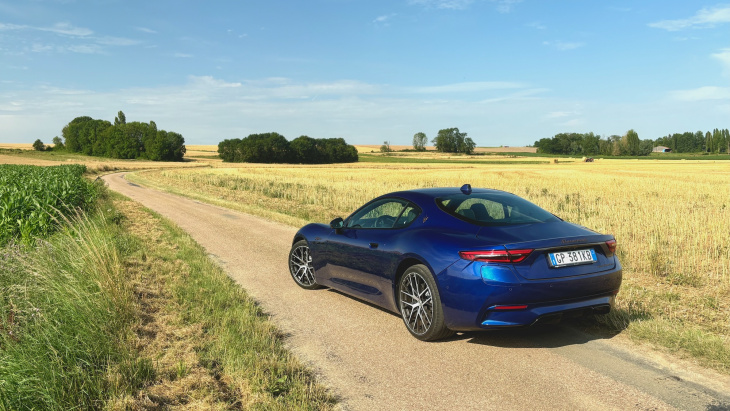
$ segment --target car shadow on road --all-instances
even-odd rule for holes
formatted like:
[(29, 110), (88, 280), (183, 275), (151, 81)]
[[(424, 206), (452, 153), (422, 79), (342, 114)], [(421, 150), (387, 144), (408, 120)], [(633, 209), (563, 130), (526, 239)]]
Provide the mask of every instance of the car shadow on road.
[(607, 332), (603, 330), (597, 330), (590, 318), (567, 319), (555, 324), (540, 324), (529, 327), (499, 330), (468, 332), (462, 333), (454, 337), (454, 339), (467, 340), (468, 343), (507, 348), (554, 348), (572, 345), (580, 345), (596, 340), (606, 339), (615, 336), (617, 332)]
[[(430, 343), (445, 343), (465, 340), (469, 343), (508, 348), (554, 348), (566, 346), (584, 344), (591, 341), (610, 338), (616, 335), (620, 331), (610, 331), (603, 327), (598, 326), (596, 321), (591, 316), (585, 317), (567, 318), (557, 323), (538, 324), (528, 327), (510, 328), (497, 330), (465, 332), (458, 333), (451, 337), (436, 341)], [(382, 312), (400, 319), (399, 315), (369, 302), (328, 287), (326, 291), (338, 294), (345, 298), (351, 299)]]

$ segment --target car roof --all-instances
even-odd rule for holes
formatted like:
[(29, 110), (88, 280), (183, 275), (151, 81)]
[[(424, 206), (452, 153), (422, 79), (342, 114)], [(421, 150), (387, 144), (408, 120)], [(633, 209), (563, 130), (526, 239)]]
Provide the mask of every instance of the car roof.
[[(401, 191), (389, 193), (380, 197), (399, 197), (414, 201), (432, 199), (449, 195), (462, 194), (460, 187), (437, 187), (435, 188), (425, 188)], [(504, 191), (494, 189), (472, 188), (472, 194), (511, 194)]]

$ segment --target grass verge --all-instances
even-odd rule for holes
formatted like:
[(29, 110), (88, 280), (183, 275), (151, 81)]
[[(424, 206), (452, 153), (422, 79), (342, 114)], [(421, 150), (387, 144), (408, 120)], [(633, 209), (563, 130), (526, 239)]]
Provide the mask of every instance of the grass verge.
[(42, 409), (47, 410), (88, 409), (164, 409), (178, 407), (201, 409), (331, 409), (336, 400), (317, 384), (315, 376), (285, 349), (284, 338), (252, 299), (206, 256), (204, 250), (178, 228), (144, 210), (140, 205), (112, 193), (99, 204), (99, 211), (79, 218), (46, 240), (40, 240), (33, 246), (10, 246), (0, 249), (0, 410)]
[(139, 357), (133, 347), (135, 337), (132, 331), (136, 312), (134, 295), (126, 280), (123, 259), (135, 242), (116, 225), (113, 212), (98, 212), (91, 216), (81, 216), (60, 232), (31, 246), (8, 246), (0, 250), (0, 409), (100, 409), (110, 397), (135, 391), (155, 376), (150, 361)]
[(258, 409), (273, 410), (296, 409), (331, 409), (336, 400), (321, 386), (317, 384), (315, 376), (286, 350), (283, 337), (259, 306), (215, 264), (208, 258), (204, 250), (179, 228), (134, 202), (120, 200), (116, 204), (125, 217), (124, 226), (146, 247), (136, 251), (128, 261), (132, 281), (144, 312), (137, 330), (140, 354), (154, 361), (157, 379), (134, 395), (127, 395), (116, 400), (112, 407), (118, 409), (181, 406), (210, 409)]

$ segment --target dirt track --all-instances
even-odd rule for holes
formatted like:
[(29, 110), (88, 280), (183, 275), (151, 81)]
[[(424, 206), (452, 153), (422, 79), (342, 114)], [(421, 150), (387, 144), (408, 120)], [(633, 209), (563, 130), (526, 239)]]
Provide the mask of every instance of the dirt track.
[(410, 336), (399, 317), (330, 290), (305, 291), (295, 285), (288, 273), (287, 255), (296, 229), (248, 215), (130, 184), (121, 173), (103, 177), (110, 187), (171, 220), (192, 235), (227, 272), (256, 299), (290, 337), (288, 341), (291, 350), (316, 370), (325, 384), (341, 397), (343, 410), (452, 409), (730, 409), (730, 378), (666, 359), (613, 339), (598, 339), (567, 327), (559, 326), (522, 331), (463, 334), (444, 342), (423, 343)]

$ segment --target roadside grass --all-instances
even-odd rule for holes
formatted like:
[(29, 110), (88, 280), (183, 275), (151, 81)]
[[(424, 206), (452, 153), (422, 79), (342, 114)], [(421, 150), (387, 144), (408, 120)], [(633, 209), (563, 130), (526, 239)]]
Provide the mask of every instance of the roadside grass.
[(730, 373), (730, 246), (730, 187), (727, 183), (730, 172), (729, 162), (602, 160), (596, 163), (548, 164), (463, 164), (457, 161), (450, 164), (360, 164), (329, 166), (238, 165), (234, 168), (221, 168), (140, 172), (127, 176), (132, 181), (297, 226), (310, 222), (326, 223), (335, 217), (344, 217), (369, 200), (387, 192), (422, 187), (471, 185), (500, 189), (519, 195), (571, 222), (602, 232), (614, 234), (619, 242), (619, 258), (624, 268), (624, 284), (617, 298), (617, 309), (611, 314), (598, 320), (603, 332), (619, 333), (681, 356), (696, 358), (699, 363)]
[(154, 362), (157, 378), (153, 384), (143, 387), (139, 393), (118, 399), (113, 405), (115, 409), (178, 406), (201, 408), (280, 410), (296, 409), (319, 410), (333, 408), (337, 401), (316, 380), (315, 375), (298, 361), (285, 347), (285, 338), (256, 303), (206, 255), (205, 251), (181, 229), (135, 202), (119, 200), (118, 206), (124, 216), (124, 225), (144, 247), (135, 252), (129, 262), (136, 292), (146, 313), (138, 330), (140, 353)]
[[(122, 393), (135, 391), (155, 377), (151, 362), (138, 356), (133, 348), (134, 334), (132, 330), (136, 314), (133, 291), (126, 282), (123, 258), (135, 245), (134, 240), (116, 225), (113, 212), (100, 211), (91, 215), (78, 216), (58, 233), (31, 246), (8, 246), (0, 250), (0, 409), (41, 409), (54, 410), (103, 408), (106, 400)], [(110, 206), (102, 201), (101, 208)]]
[(316, 380), (315, 375), (286, 350), (284, 337), (261, 310), (185, 233), (116, 193), (102, 192), (96, 211), (72, 218), (55, 234), (27, 245), (12, 244), (0, 249), (0, 410), (137, 409), (165, 409), (175, 407), (194, 409), (324, 410), (333, 408), (337, 401)]

